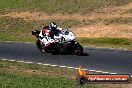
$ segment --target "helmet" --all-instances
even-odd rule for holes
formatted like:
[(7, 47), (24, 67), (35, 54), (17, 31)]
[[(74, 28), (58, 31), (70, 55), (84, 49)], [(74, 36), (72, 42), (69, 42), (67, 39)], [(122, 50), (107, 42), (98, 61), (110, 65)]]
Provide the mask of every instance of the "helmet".
[(55, 22), (51, 22), (49, 25), (49, 27), (52, 28), (50, 29), (55, 28), (56, 30), (57, 26)]

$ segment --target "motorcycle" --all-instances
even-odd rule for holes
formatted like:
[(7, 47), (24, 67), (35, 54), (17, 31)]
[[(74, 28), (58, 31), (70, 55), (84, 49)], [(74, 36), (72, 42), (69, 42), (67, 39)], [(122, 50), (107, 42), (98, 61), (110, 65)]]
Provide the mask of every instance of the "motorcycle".
[(46, 46), (44, 46), (46, 45), (42, 43), (39, 37), (40, 31), (36, 30), (32, 30), (32, 35), (36, 36), (37, 38), (36, 44), (38, 48), (42, 53), (46, 53), (59, 54), (69, 54), (82, 55), (83, 53), (83, 48), (76, 40), (75, 42), (75, 37), (73, 33), (74, 32), (72, 32), (67, 29), (63, 29), (62, 31), (58, 32), (58, 34), (53, 36), (55, 37), (54, 38), (55, 42), (51, 42), (50, 45)]

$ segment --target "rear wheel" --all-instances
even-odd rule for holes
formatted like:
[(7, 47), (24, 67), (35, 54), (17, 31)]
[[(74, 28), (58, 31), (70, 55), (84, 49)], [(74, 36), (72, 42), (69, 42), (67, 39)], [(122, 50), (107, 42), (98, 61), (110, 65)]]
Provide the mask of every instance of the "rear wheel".
[(82, 55), (83, 53), (83, 48), (78, 42), (75, 44), (75, 48), (74, 53), (77, 55)]

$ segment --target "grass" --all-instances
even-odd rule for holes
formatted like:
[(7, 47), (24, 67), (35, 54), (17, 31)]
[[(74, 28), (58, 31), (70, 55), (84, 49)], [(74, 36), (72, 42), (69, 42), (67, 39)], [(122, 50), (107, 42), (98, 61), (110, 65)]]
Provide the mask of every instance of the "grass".
[(132, 39), (120, 38), (113, 38), (105, 37), (102, 37), (98, 38), (77, 38), (77, 39), (81, 44), (86, 45), (91, 45), (105, 47), (119, 48), (123, 48), (132, 49)]
[(128, 86), (126, 83), (126, 85), (122, 84), (94, 84), (78, 85), (75, 80), (76, 76), (79, 73), (75, 70), (70, 69), (55, 67), (53, 67), (41, 65), (33, 64), (20, 63), (13, 61), (15, 62), (5, 61), (1, 61), (0, 59), (0, 88), (107, 88), (105, 87), (110, 88), (124, 88)]
[(3, 17), (5, 18), (0, 18), (0, 40), (4, 40), (19, 41), (35, 41), (35, 40), (34, 36), (31, 35), (31, 31), (34, 29), (36, 29), (40, 30), (42, 27), (43, 26), (47, 25), (53, 20), (57, 22), (60, 26), (63, 26), (67, 28), (73, 27), (79, 24), (80, 22), (77, 20), (72, 19), (66, 20), (59, 20), (53, 19), (38, 21), (24, 21), (23, 19), (17, 18), (16, 19), (8, 17)]
[(132, 1), (130, 0), (62, 0), (64, 1), (60, 0), (49, 0), (51, 1), (47, 0), (3, 0), (5, 1), (1, 0), (0, 0), (1, 4), (0, 2), (0, 11), (3, 12), (8, 11), (6, 12), (11, 11), (28, 11), (26, 10), (35, 11), (43, 11), (50, 14), (58, 13), (69, 14), (75, 13), (79, 13), (83, 14), (88, 13), (93, 10), (98, 9), (102, 7), (111, 5), (115, 6), (127, 4), (128, 3)]
[(62, 77), (70, 79), (74, 79), (76, 75), (77, 72), (73, 70), (67, 69), (68, 70), (61, 68), (56, 68), (48, 66), (39, 65), (35, 64), (28, 64), (22, 63), (12, 62), (4, 61), (0, 61), (0, 68), (1, 72), (5, 72), (14, 73), (22, 75), (35, 75), (40, 76), (55, 77)]
[(90, 84), (81, 86), (76, 83), (75, 79), (77, 72), (75, 70), (63, 68), (53, 67), (46, 66), (34, 64), (18, 63), (16, 62), (0, 61), (0, 81), (0, 87), (3, 88), (101, 88), (96, 86), (98, 85), (94, 85)]
[(95, 43), (100, 44), (108, 44), (121, 45), (131, 45), (132, 44), (132, 40), (130, 41), (129, 39), (121, 38), (107, 38), (101, 37), (103, 38), (91, 38), (93, 39), (89, 38), (83, 38), (79, 39), (80, 42), (86, 44), (86, 43), (93, 44), (97, 44)]
[[(79, 88), (81, 88), (80, 86), (76, 86), (78, 85), (72, 80), (65, 79), (63, 78), (58, 78), (60, 77), (56, 78), (43, 77), (31, 76), (25, 76), (13, 74), (7, 73), (0, 73), (0, 80), (3, 80), (1, 81), (0, 82), (0, 86), (3, 88), (66, 88), (70, 87), (71, 88), (76, 88), (74, 87)], [(82, 88), (96, 88), (98, 87), (87, 86), (83, 86)]]

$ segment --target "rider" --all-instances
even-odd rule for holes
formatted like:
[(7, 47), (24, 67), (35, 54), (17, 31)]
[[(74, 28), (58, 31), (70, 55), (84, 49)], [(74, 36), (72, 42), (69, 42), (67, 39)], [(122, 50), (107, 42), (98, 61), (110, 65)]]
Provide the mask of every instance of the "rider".
[(57, 33), (63, 29), (61, 28), (57, 28), (57, 26), (55, 22), (52, 22), (48, 25), (50, 26), (46, 26), (41, 29), (39, 36), (41, 40), (46, 46), (50, 45), (51, 42), (54, 42), (54, 35), (59, 34)]
[(53, 39), (54, 39), (54, 35), (58, 34), (58, 32), (59, 32), (57, 28), (57, 24), (55, 22), (51, 22), (49, 25), (50, 32), (49, 36)]

